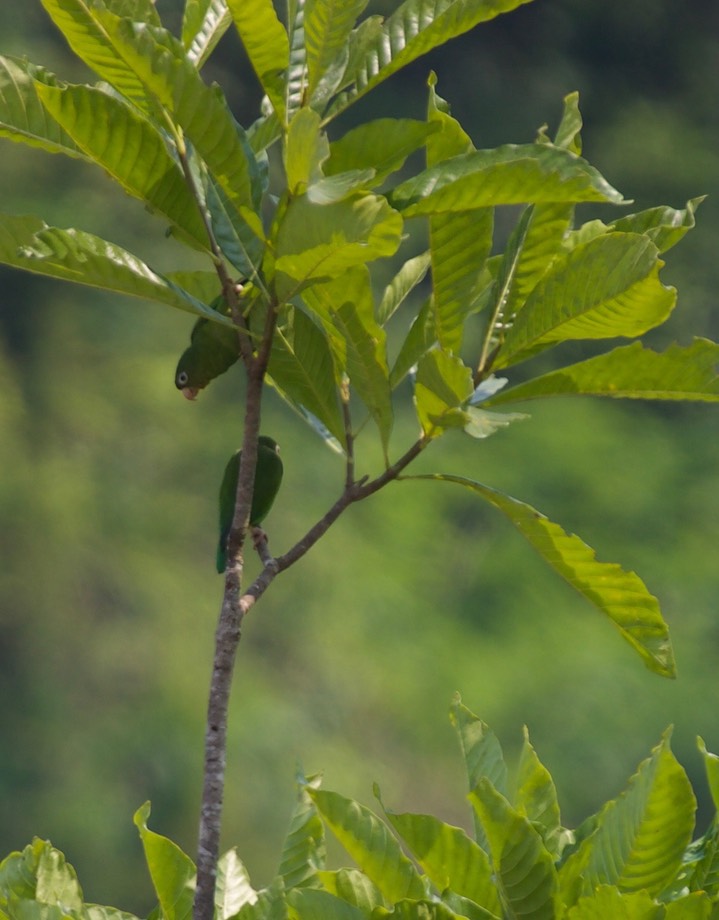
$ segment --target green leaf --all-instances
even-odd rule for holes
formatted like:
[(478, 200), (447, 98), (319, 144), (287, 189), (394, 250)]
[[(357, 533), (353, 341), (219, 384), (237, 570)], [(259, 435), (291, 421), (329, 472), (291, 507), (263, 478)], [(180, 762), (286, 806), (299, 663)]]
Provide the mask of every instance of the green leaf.
[(207, 59), (232, 22), (232, 18), (227, 6), (226, 0), (186, 0), (183, 16), (181, 38), (189, 59), (199, 70)]
[(493, 396), (487, 403), (493, 405), (552, 396), (588, 395), (618, 398), (672, 400), (719, 401), (719, 377), (716, 371), (719, 360), (719, 345), (697, 337), (690, 346), (671, 345), (664, 352), (658, 353), (646, 348), (639, 342), (617, 348), (609, 352), (540, 376)]
[(361, 909), (326, 891), (307, 888), (293, 889), (288, 893), (289, 915), (292, 920), (363, 920), (370, 917), (370, 912)]
[(719, 812), (719, 756), (708, 751), (702, 738), (698, 737), (696, 742), (703, 759), (708, 784), (713, 803), (716, 811)]
[(386, 826), (371, 810), (357, 802), (330, 791), (308, 789), (308, 793), (314, 802), (327, 825), (351, 857), (391, 903), (406, 897), (419, 898), (424, 896), (425, 889), (421, 878), (410, 861), (402, 852), (398, 843)]
[(485, 851), (460, 828), (445, 824), (432, 816), (386, 812), (387, 819), (408, 846), (422, 869), (440, 892), (449, 887), (457, 894), (470, 900), (494, 914), (500, 915), (502, 911), (496, 888), (492, 876), (492, 869)]
[(271, 886), (257, 892), (257, 899), (253, 904), (244, 904), (236, 916), (238, 920), (288, 920), (289, 916), (285, 891), (280, 880), (275, 880)]
[(281, 121), (285, 121), (285, 72), (289, 66), (289, 40), (286, 30), (278, 18), (271, 0), (228, 0), (228, 5), (236, 27), (254, 70), (274, 109)]
[(470, 397), (473, 391), (471, 370), (458, 358), (445, 352), (436, 347), (427, 352), (419, 361), (415, 382), (415, 401), (418, 417), (423, 431), (426, 437), (433, 438), (440, 436), (447, 428), (463, 427), (468, 423), (467, 415), (461, 408)]
[(512, 801), (518, 813), (526, 817), (539, 832), (547, 849), (556, 861), (560, 855), (563, 841), (559, 807), (556, 790), (551, 775), (541, 762), (529, 740), (528, 732), (525, 726), (523, 745), (520, 755), (515, 794)]
[(403, 899), (394, 904), (391, 911), (379, 907), (373, 915), (373, 920), (379, 920), (379, 918), (390, 917), (394, 920), (463, 920), (446, 905), (435, 900), (423, 899), (418, 900), (412, 899)]
[(285, 330), (277, 329), (273, 344), (268, 371), (273, 380), (295, 402), (303, 406), (319, 419), (342, 445), (345, 441), (344, 424), (338, 398), (334, 365), (327, 341), (321, 330), (300, 309), (294, 309), (291, 328)]
[(619, 336), (630, 337), (638, 336), (664, 321), (676, 303), (676, 290), (663, 285), (657, 276), (663, 264), (657, 257), (657, 248), (645, 237), (634, 234), (609, 233), (579, 246), (555, 261), (536, 286), (508, 332), (494, 365), (496, 369), (525, 360), (543, 350), (571, 339), (599, 339)]
[(368, 169), (366, 170), (353, 170), (326, 177), (322, 177), (307, 188), (307, 199), (314, 204), (324, 205), (340, 201), (349, 197), (356, 191), (364, 191), (371, 187), (374, 170)]
[(36, 217), (18, 217), (0, 214), (0, 262), (28, 271), (165, 303), (176, 308), (229, 325), (231, 320), (224, 318), (166, 277), (155, 272), (137, 257), (120, 247), (93, 235), (73, 229), (64, 230), (49, 226)]
[(291, 279), (283, 285), (283, 296), (313, 279), (331, 278), (342, 274), (349, 269), (380, 257), (392, 255), (399, 246), (402, 228), (402, 220), (399, 214), (388, 206), (384, 199), (370, 194), (356, 194), (348, 199), (326, 205), (314, 204), (305, 196), (292, 200), (278, 231), (276, 270)]
[(329, 143), (320, 125), (320, 115), (306, 107), (300, 109), (293, 115), (288, 127), (286, 143), (284, 147), (284, 162), (288, 189), (291, 195), (301, 195), (308, 186), (322, 177), (322, 164), (329, 155)]
[(7, 56), (0, 56), (0, 136), (54, 153), (60, 153), (82, 160), (88, 159), (85, 154), (49, 114), (38, 97), (35, 80), (50, 84), (55, 78), (49, 72), (26, 61)]
[(704, 892), (696, 891), (682, 897), (666, 905), (663, 920), (709, 920), (716, 917), (716, 903)]
[(186, 920), (192, 916), (192, 905), (194, 893), (191, 884), (196, 874), (194, 863), (179, 847), (167, 838), (148, 829), (147, 822), (150, 812), (150, 805), (148, 801), (134, 814), (134, 822), (139, 830), (151, 879), (161, 907), (164, 920)]
[(252, 904), (257, 900), (257, 894), (251, 885), (248, 873), (237, 852), (236, 848), (232, 848), (219, 858), (217, 872), (217, 879), (215, 893), (215, 904), (218, 920), (225, 920), (236, 915), (244, 904)]
[[(466, 317), (472, 309), (477, 296), (483, 269), (492, 247), (494, 222), (494, 214), (492, 208), (486, 208), (429, 216), (429, 233), (433, 286), (432, 304), (437, 340), (444, 351), (457, 353), (461, 347)], [(435, 91), (435, 79), (430, 79), (428, 111), (428, 124), (441, 129), (427, 140), (427, 165), (432, 168), (447, 158), (474, 152), (474, 146), (457, 121), (451, 117), (447, 103)]]
[(201, 169), (204, 198), (214, 237), (224, 256), (244, 278), (256, 279), (259, 273), (265, 246), (264, 235), (260, 221), (255, 219), (255, 214), (244, 208), (238, 209), (225, 192), (204, 169)]
[(142, 81), (122, 56), (118, 54), (114, 38), (108, 33), (106, 25), (99, 17), (100, 9), (90, 0), (41, 0), (44, 8), (65, 37), (75, 54), (122, 95), (145, 112), (152, 111), (152, 104)]
[(598, 201), (619, 203), (623, 200), (621, 194), (611, 187), (595, 168), (581, 158), (562, 148), (550, 145), (527, 144), (523, 145), (505, 145), (494, 149), (480, 150), (456, 156), (438, 163), (399, 185), (388, 196), (390, 203), (407, 218), (429, 214), (448, 213), (498, 205), (540, 202), (567, 202)]
[(381, 26), (375, 21), (370, 20), (370, 26), (364, 26), (367, 32), (360, 46), (363, 53), (351, 56), (347, 78), (355, 85), (336, 100), (330, 108), (328, 117), (333, 117), (384, 80), (414, 60), (451, 39), (467, 32), (480, 23), (515, 8), (530, 0), (405, 0)]
[(614, 887), (607, 885), (599, 885), (591, 895), (582, 898), (566, 914), (567, 920), (636, 920), (664, 920), (664, 908), (656, 903), (647, 892), (624, 894)]
[(583, 843), (562, 868), (560, 875), (572, 873), (572, 860), (582, 864), (583, 893), (589, 894), (600, 884), (616, 885), (621, 892), (634, 892), (644, 889), (651, 895), (657, 895), (674, 879), (693, 830), (696, 803), (686, 774), (671, 752), (668, 730), (649, 758), (642, 762), (623, 793), (616, 799), (607, 803), (599, 814), (596, 829)]
[(431, 298), (428, 298), (412, 321), (410, 327), (394, 362), (390, 375), (390, 384), (392, 389), (396, 388), (405, 377), (436, 342), (436, 333)]
[(388, 906), (386, 901), (377, 887), (365, 874), (356, 869), (345, 868), (335, 871), (323, 871), (318, 873), (323, 888), (331, 893), (356, 906), (366, 912), (370, 912), (380, 906)]
[(610, 225), (611, 229), (624, 232), (640, 233), (649, 237), (657, 247), (660, 252), (664, 252), (679, 242), (686, 233), (695, 226), (695, 211), (704, 200), (706, 196), (701, 196), (688, 201), (685, 209), (679, 210), (668, 207), (656, 207), (617, 220)]
[(428, 251), (406, 261), (385, 289), (377, 311), (377, 318), (380, 325), (384, 326), (415, 288), (419, 284), (424, 280), (430, 265), (430, 255)]
[(647, 667), (662, 676), (674, 677), (676, 673), (667, 625), (662, 618), (657, 599), (649, 593), (641, 579), (634, 573), (625, 571), (616, 563), (602, 563), (596, 560), (594, 551), (575, 535), (570, 535), (531, 506), (480, 483), (462, 477), (444, 474), (406, 477), (452, 482), (472, 491), (503, 512), (548, 564), (576, 590), (610, 618), (621, 634), (639, 654)]
[(354, 169), (364, 169), (371, 167), (374, 171), (372, 185), (378, 186), (392, 173), (401, 168), (409, 155), (422, 146), (436, 129), (434, 125), (419, 120), (407, 119), (382, 118), (363, 123), (353, 128), (330, 145), (330, 156), (323, 169), (328, 176)]
[(510, 916), (539, 920), (554, 920), (559, 914), (558, 881), (552, 857), (543, 845), (542, 838), (529, 821), (510, 806), (509, 802), (494, 788), (488, 779), (482, 777), (469, 797), (483, 827), (488, 841), (491, 861), (502, 900), (508, 907)]
[(297, 801), (283, 845), (278, 875), (283, 879), (285, 890), (306, 886), (314, 886), (318, 884), (320, 870), (324, 868), (326, 856), (324, 830), (316, 809), (302, 782), (318, 789), (321, 779), (318, 775), (302, 779), (298, 786)]
[(313, 99), (322, 79), (329, 84), (322, 95), (329, 95), (337, 86), (343, 75), (347, 61), (347, 41), (357, 18), (367, 5), (368, 0), (307, 0), (304, 23), (308, 73), (307, 95), (309, 99)]
[[(461, 702), (460, 694), (455, 694), (450, 709), (450, 720), (458, 736), (468, 779), (468, 786), (470, 790), (474, 789), (482, 777), (487, 777), (498, 791), (505, 793), (507, 786), (507, 769), (500, 743), (493, 731)], [(476, 839), (487, 853), (488, 845), (482, 824), (473, 810)]]
[(37, 93), (48, 111), (89, 158), (104, 169), (125, 191), (144, 202), (151, 209), (163, 215), (201, 248), (208, 249), (208, 241), (197, 204), (189, 190), (181, 170), (169, 153), (164, 139), (148, 119), (119, 99), (93, 87), (79, 85), (58, 87), (37, 83)]
[[(287, 5), (289, 52), (289, 67), (285, 83), (286, 122), (290, 119), (293, 114), (306, 104), (307, 64), (304, 23), (306, 0), (290, 0)], [(280, 122), (276, 113), (272, 112), (269, 118), (277, 123), (277, 139), (281, 134)]]
[(218, 89), (206, 85), (193, 64), (188, 59), (180, 42), (167, 31), (120, 19), (98, 7), (93, 13), (112, 43), (114, 56), (124, 61), (146, 90), (169, 115), (173, 122), (180, 126), (227, 195), (242, 213), (243, 208), (256, 210), (259, 205), (253, 185), (260, 187), (259, 170), (243, 131), (232, 116), (226, 101)]

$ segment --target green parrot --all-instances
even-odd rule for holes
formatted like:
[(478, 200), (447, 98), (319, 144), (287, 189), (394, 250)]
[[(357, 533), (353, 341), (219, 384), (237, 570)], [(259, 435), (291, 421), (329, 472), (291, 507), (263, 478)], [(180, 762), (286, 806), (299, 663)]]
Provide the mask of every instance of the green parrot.
[[(194, 400), (198, 394), (211, 380), (225, 372), (238, 360), (239, 354), (237, 333), (235, 329), (215, 323), (204, 318), (199, 318), (192, 329), (190, 346), (185, 350), (178, 362), (175, 374), (175, 385), (187, 399)], [(224, 311), (225, 307), (224, 299), (221, 294), (211, 305), (213, 309)]]
[[(279, 453), (279, 447), (273, 439), (267, 436), (260, 436), (258, 442), (258, 453), (254, 487), (249, 522), (251, 526), (256, 527), (261, 523), (269, 512), (279, 490), (283, 474), (283, 465)], [(219, 513), (220, 533), (216, 558), (217, 572), (221, 574), (225, 571), (227, 558), (227, 542), (234, 514), (237, 486), (241, 461), (241, 451), (237, 451), (229, 460), (225, 469), (219, 493)]]

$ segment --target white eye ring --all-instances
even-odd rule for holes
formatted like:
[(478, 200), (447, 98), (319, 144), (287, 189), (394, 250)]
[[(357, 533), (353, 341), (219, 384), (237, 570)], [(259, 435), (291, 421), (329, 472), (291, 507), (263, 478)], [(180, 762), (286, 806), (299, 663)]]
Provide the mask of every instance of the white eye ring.
[(188, 375), (186, 371), (181, 371), (177, 376), (177, 383), (180, 387), (184, 387), (188, 382)]

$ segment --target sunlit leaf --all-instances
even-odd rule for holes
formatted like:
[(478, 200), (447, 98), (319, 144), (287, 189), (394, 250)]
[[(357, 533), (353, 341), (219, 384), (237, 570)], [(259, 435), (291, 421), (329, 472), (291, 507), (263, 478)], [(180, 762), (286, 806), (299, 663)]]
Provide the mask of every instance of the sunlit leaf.
[(244, 904), (252, 904), (256, 902), (257, 895), (250, 882), (249, 875), (237, 852), (236, 848), (232, 848), (219, 858), (217, 870), (217, 879), (215, 893), (215, 905), (217, 912), (218, 920), (226, 920), (236, 914)]
[(607, 885), (599, 885), (592, 894), (580, 899), (566, 914), (567, 920), (636, 920), (664, 920), (664, 909), (659, 907), (646, 891), (625, 894), (613, 886)]
[(8, 56), (0, 56), (0, 136), (54, 153), (61, 153), (79, 159), (87, 159), (86, 155), (48, 113), (38, 97), (36, 80), (49, 84), (55, 79), (49, 72), (26, 61)]
[(104, 169), (126, 191), (169, 220), (201, 247), (207, 248), (209, 244), (196, 202), (176, 161), (171, 157), (164, 139), (149, 120), (119, 99), (93, 87), (80, 85), (51, 86), (37, 83), (37, 93), (48, 111), (87, 156)]
[(192, 883), (196, 874), (195, 866), (191, 859), (173, 842), (167, 838), (150, 830), (146, 824), (151, 810), (149, 803), (145, 803), (134, 815), (134, 821), (139, 831), (150, 876), (162, 910), (163, 916), (167, 920), (188, 920), (192, 915), (192, 906), (194, 894)]
[(323, 871), (318, 874), (324, 889), (367, 912), (371, 911), (380, 906), (387, 906), (387, 902), (378, 888), (365, 874), (356, 869), (347, 868), (334, 871)]
[(321, 166), (329, 155), (329, 143), (320, 125), (320, 115), (306, 107), (298, 110), (293, 116), (288, 127), (286, 142), (284, 146), (284, 162), (289, 194), (302, 194), (309, 184), (317, 181), (322, 175)]
[(429, 815), (386, 813), (387, 819), (407, 845), (422, 869), (440, 892), (447, 888), (497, 915), (501, 915), (501, 908), (489, 860), (485, 851), (460, 828), (446, 824)]
[(369, 913), (364, 911), (327, 891), (309, 888), (292, 889), (288, 894), (288, 902), (293, 920), (369, 920)]
[(182, 42), (187, 51), (188, 58), (200, 69), (233, 21), (227, 6), (226, 0), (186, 0), (183, 16), (182, 29)]
[(543, 276), (509, 329), (494, 365), (498, 369), (522, 361), (547, 348), (569, 339), (594, 339), (638, 336), (664, 321), (676, 304), (676, 290), (660, 283), (659, 271), (663, 264), (657, 257), (656, 246), (645, 237), (635, 234), (609, 233), (581, 245), (554, 262), (548, 273)]
[(431, 299), (428, 298), (413, 319), (393, 364), (390, 375), (390, 384), (393, 390), (414, 369), (420, 360), (436, 343), (436, 331)]
[(38, 218), (0, 215), (0, 262), (32, 272), (160, 302), (229, 325), (230, 321), (165, 277), (155, 272), (137, 257), (118, 246), (93, 235), (73, 229), (64, 230), (49, 226)]
[(343, 75), (347, 60), (347, 39), (357, 19), (367, 4), (367, 0), (309, 0), (306, 4), (304, 29), (307, 54), (308, 78), (307, 94), (310, 99), (314, 96), (322, 79), (329, 83), (322, 94), (327, 96), (335, 89)]
[(424, 280), (430, 265), (430, 254), (426, 252), (406, 261), (385, 289), (377, 311), (378, 322), (383, 326), (392, 317), (416, 286)]
[(510, 916), (539, 920), (555, 920), (559, 912), (558, 882), (552, 856), (544, 846), (541, 836), (526, 817), (517, 812), (486, 778), (481, 778), (469, 797), (482, 825), (488, 841), (490, 858), (503, 903), (508, 905)]
[(228, 7), (254, 70), (281, 121), (285, 120), (285, 84), (286, 72), (289, 65), (289, 40), (285, 28), (279, 20), (271, 0), (228, 0)]
[(529, 735), (525, 726), (523, 744), (520, 755), (516, 781), (516, 790), (511, 800), (518, 813), (527, 817), (542, 837), (545, 846), (555, 860), (559, 857), (561, 851), (562, 835), (559, 807), (555, 785), (549, 772), (539, 759), (529, 740)]
[(330, 145), (330, 156), (323, 168), (327, 176), (353, 169), (364, 169), (371, 167), (374, 171), (373, 185), (380, 185), (387, 176), (401, 168), (408, 156), (423, 145), (436, 129), (434, 125), (423, 121), (408, 119), (381, 118), (363, 123), (353, 128)]
[(660, 252), (666, 251), (680, 241), (687, 232), (695, 226), (695, 211), (704, 200), (705, 196), (701, 196), (688, 201), (685, 209), (679, 210), (668, 207), (657, 207), (618, 219), (610, 225), (612, 229), (624, 232), (642, 233), (649, 237), (657, 247)]
[(600, 884), (616, 885), (622, 893), (644, 890), (657, 895), (674, 878), (692, 834), (696, 804), (687, 776), (671, 751), (668, 731), (648, 759), (642, 762), (623, 793), (605, 805), (598, 816), (596, 829), (570, 858), (562, 869), (562, 874), (571, 872), (571, 861), (576, 860), (583, 864), (583, 893), (589, 894)]
[(690, 346), (671, 345), (663, 352), (657, 353), (637, 342), (616, 348), (609, 352), (537, 377), (503, 392), (491, 398), (490, 405), (499, 405), (511, 402), (554, 396), (587, 395), (635, 399), (719, 401), (719, 345), (698, 337)]
[(420, 876), (408, 858), (403, 854), (397, 841), (383, 822), (371, 810), (357, 802), (333, 792), (308, 789), (308, 793), (314, 802), (327, 825), (358, 866), (373, 882), (391, 903), (406, 897), (419, 898), (426, 893)]
[(593, 166), (565, 149), (550, 145), (528, 144), (503, 146), (493, 149), (479, 150), (450, 158), (434, 165), (393, 189), (389, 195), (390, 203), (407, 217), (461, 211), (498, 205), (538, 202), (566, 202), (599, 201), (617, 203), (623, 201), (620, 193), (613, 189)]
[(464, 427), (467, 422), (467, 415), (461, 408), (470, 397), (473, 391), (471, 371), (460, 359), (436, 348), (427, 352), (419, 361), (415, 383), (415, 401), (417, 412), (424, 434), (429, 438), (438, 437), (447, 428)]
[(465, 487), (502, 511), (549, 565), (583, 596), (605, 613), (640, 656), (649, 669), (663, 676), (674, 677), (676, 672), (667, 626), (661, 615), (658, 602), (635, 573), (624, 571), (618, 564), (597, 562), (594, 551), (577, 536), (568, 533), (529, 505), (473, 480), (446, 474), (433, 474), (408, 478), (451, 482)]

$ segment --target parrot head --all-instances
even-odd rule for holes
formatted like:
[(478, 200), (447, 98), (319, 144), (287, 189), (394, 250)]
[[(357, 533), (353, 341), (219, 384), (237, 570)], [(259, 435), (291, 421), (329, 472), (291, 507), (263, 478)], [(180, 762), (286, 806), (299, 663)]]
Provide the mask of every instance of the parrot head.
[(190, 346), (183, 353), (178, 362), (175, 374), (175, 385), (185, 398), (189, 400), (195, 400), (200, 390), (208, 384), (210, 379), (202, 371), (202, 363), (201, 356), (196, 349)]

